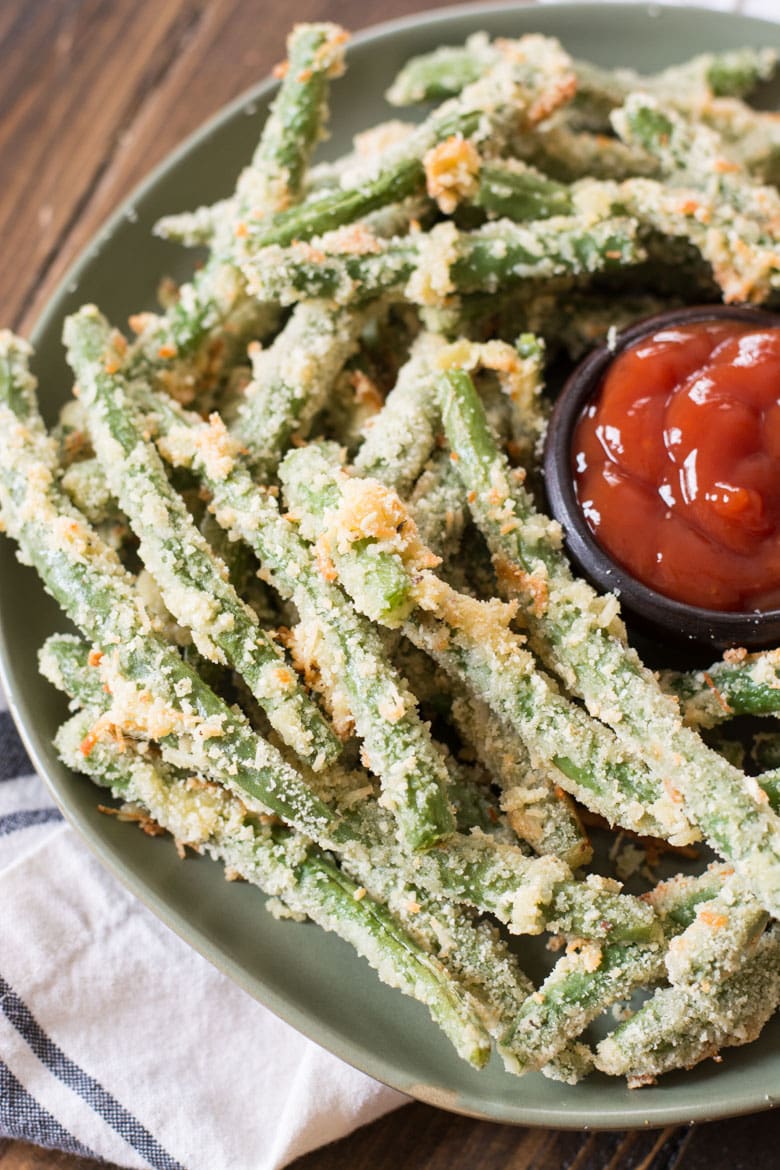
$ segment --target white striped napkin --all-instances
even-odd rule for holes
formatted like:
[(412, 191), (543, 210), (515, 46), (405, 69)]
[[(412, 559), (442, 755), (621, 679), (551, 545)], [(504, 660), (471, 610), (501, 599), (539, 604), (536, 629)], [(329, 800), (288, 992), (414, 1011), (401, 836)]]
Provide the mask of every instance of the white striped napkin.
[[(187, 947), (101, 868), (60, 815), (24, 753), (0, 693), (0, 1137), (13, 1137), (131, 1167), (175, 1170), (273, 1170), (402, 1104), (407, 1099), (338, 1061), (282, 1023)], [(778, 20), (780, 0), (686, 0), (691, 3)]]

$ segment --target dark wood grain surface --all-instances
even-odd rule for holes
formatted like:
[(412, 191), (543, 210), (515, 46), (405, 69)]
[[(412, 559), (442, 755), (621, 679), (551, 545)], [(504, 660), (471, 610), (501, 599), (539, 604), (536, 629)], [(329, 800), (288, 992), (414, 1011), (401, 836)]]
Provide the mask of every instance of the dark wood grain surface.
[[(218, 108), (263, 76), (283, 54), (283, 39), (290, 20), (335, 19), (352, 29), (415, 11), (422, 0), (296, 0), (293, 6), (278, 0), (0, 0), (0, 323), (27, 331), (63, 272), (114, 207), (158, 161)], [(295, 1170), (494, 1170), (775, 1170), (780, 1164), (780, 1112), (690, 1128), (598, 1134), (515, 1128), (458, 1117), (415, 1103), (298, 1162)], [(14, 1142), (0, 1143), (0, 1170), (98, 1170), (99, 1164)], [(424, 0), (427, 7), (444, 6), (441, 0)]]

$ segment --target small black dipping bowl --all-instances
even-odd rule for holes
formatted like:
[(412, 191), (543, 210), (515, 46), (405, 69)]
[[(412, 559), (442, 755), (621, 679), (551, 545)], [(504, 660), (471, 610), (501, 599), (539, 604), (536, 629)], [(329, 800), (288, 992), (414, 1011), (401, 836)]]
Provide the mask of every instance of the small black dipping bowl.
[(756, 649), (780, 644), (780, 609), (756, 612), (710, 610), (673, 600), (644, 585), (610, 557), (597, 542), (586, 521), (576, 497), (572, 469), (571, 446), (574, 429), (589, 399), (595, 394), (611, 361), (626, 348), (663, 328), (723, 318), (746, 322), (760, 328), (780, 328), (780, 315), (752, 307), (714, 305), (681, 308), (641, 320), (618, 335), (612, 347), (602, 346), (585, 358), (566, 381), (550, 419), (544, 451), (544, 476), (550, 510), (563, 527), (568, 553), (586, 578), (600, 590), (618, 593), (624, 615), (647, 633), (661, 635), (676, 642), (708, 644), (721, 648), (742, 646)]

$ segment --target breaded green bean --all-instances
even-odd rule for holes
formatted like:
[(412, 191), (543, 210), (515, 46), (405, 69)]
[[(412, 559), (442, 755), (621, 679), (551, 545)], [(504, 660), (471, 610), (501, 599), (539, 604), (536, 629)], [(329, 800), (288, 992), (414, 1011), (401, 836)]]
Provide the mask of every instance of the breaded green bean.
[[(422, 542), (443, 560), (445, 569), (452, 569), (459, 552), (467, 517), (467, 511), (460, 480), (446, 450), (437, 450), (415, 485), (408, 502), (410, 512), (416, 524)], [(469, 561), (469, 569), (473, 568), (473, 556)]]
[(580, 946), (560, 960), (539, 989), (526, 1000), (511, 1027), (499, 1041), (499, 1049), (507, 1067), (519, 1074), (539, 1068), (550, 1061), (573, 1039), (580, 1035), (590, 1022), (612, 1004), (627, 998), (639, 987), (656, 981), (663, 966), (663, 946), (659, 943), (648, 945), (637, 944), (630, 946), (592, 943)]
[(309, 301), (297, 306), (286, 325), (268, 348), (253, 348), (251, 352), (253, 376), (233, 429), (233, 435), (249, 452), (254, 474), (262, 483), (272, 479), (279, 461), (293, 433), (305, 436), (309, 425), (326, 400), (346, 361), (357, 350), (360, 335), (366, 321), (366, 314), (336, 309), (320, 301)]
[(462, 1057), (479, 1066), (486, 1058), (486, 1041), (478, 1041), (483, 1027), (494, 1036), (501, 1032), (533, 988), (496, 930), (486, 921), (473, 921), (461, 908), (423, 893), (412, 885), (399, 885), (394, 871), (363, 866), (370, 890), (359, 877), (352, 881), (311, 844), (305, 844), (291, 832), (262, 825), (225, 791), (170, 768), (160, 761), (112, 743), (100, 743), (86, 757), (80, 748), (98, 713), (86, 709), (72, 718), (59, 731), (55, 742), (65, 763), (90, 777), (126, 803), (120, 815), (132, 820), (139, 809), (172, 834), (179, 845), (207, 852), (233, 872), (281, 900), (291, 912), (309, 918), (350, 941), (388, 983), (426, 1004)]
[(514, 610), (496, 602), (484, 604), (451, 589), (429, 571), (434, 561), (422, 544), (407, 510), (397, 496), (376, 482), (345, 476), (338, 465), (338, 453), (330, 445), (314, 445), (288, 454), (279, 471), (290, 507), (300, 519), (303, 534), (317, 544), (362, 613), (394, 629), (408, 619), (404, 631), (411, 641), (431, 654), (447, 672), (461, 679), (527, 742), (535, 766), (553, 765), (560, 771), (560, 786), (611, 821), (643, 833), (689, 840), (691, 830), (679, 807), (664, 793), (645, 765), (621, 749), (610, 732), (561, 695), (507, 626)]
[[(721, 53), (705, 53), (648, 77), (628, 68), (606, 70), (582, 60), (574, 62), (577, 88), (573, 101), (575, 108), (585, 108), (593, 118), (601, 115), (598, 129), (611, 109), (623, 103), (628, 93), (640, 90), (653, 93), (673, 105), (695, 106), (712, 96), (746, 97), (761, 81), (771, 78), (778, 57), (774, 50), (745, 47)], [(440, 100), (454, 95), (483, 75), (493, 64), (500, 51), (498, 41), (491, 44), (485, 33), (479, 32), (469, 37), (463, 46), (443, 46), (429, 53), (411, 58), (397, 75), (386, 96), (391, 105), (400, 106)]]
[(270, 214), (295, 202), (301, 194), (305, 172), (312, 151), (323, 133), (329, 79), (342, 71), (345, 34), (338, 26), (328, 23), (295, 26), (288, 40), (288, 68), (264, 126), (255, 155), (239, 179), (237, 198), (225, 207), (227, 223), (214, 235), (215, 250), (201, 270), (180, 289), (164, 315), (140, 314), (130, 320), (138, 335), (128, 360), (131, 373), (153, 379), (158, 386), (188, 404), (218, 383), (222, 374), (250, 339), (264, 338), (278, 321), (278, 310), (249, 296), (242, 276), (233, 259), (237, 227), (249, 216)]
[(773, 769), (762, 773), (756, 777), (756, 781), (760, 788), (767, 796), (770, 806), (776, 813), (780, 814), (780, 769)]
[(463, 696), (454, 699), (451, 710), (453, 722), (463, 740), (472, 750), (501, 790), (501, 805), (518, 837), (527, 842), (537, 853), (559, 856), (574, 869), (591, 860), (592, 849), (571, 801), (563, 790), (555, 784), (548, 769), (533, 767), (528, 750), (518, 736), (511, 734), (484, 702)]
[[(547, 928), (570, 937), (610, 938), (627, 942), (652, 940), (657, 933), (654, 910), (636, 899), (620, 894), (618, 884), (593, 877), (587, 882), (573, 882), (567, 866), (556, 858), (528, 858), (520, 849), (473, 827), (469, 834), (454, 834), (445, 847), (414, 855), (400, 853), (394, 836), (375, 803), (365, 802), (365, 793), (356, 793), (360, 799), (345, 804), (337, 830), (332, 838), (321, 834), (320, 843), (336, 851), (351, 874), (384, 899), (393, 891), (392, 903), (398, 910), (410, 886), (420, 883), (422, 893), (494, 913), (514, 933), (536, 933)], [(95, 700), (98, 711), (104, 711), (108, 700), (95, 685), (88, 647), (77, 638), (49, 638), (41, 653), (41, 666), (50, 681), (80, 702)], [(181, 760), (183, 768), (191, 761)]]
[(62, 487), (73, 503), (93, 525), (98, 525), (107, 521), (116, 522), (123, 519), (123, 515), (110, 489), (100, 461), (96, 457), (92, 457), (74, 462), (64, 471), (61, 480)]
[(213, 513), (220, 524), (251, 547), (283, 596), (292, 596), (304, 623), (309, 626), (317, 649), (319, 669), (327, 672), (348, 695), (348, 708), (353, 717), (371, 768), (383, 779), (386, 800), (396, 811), (401, 836), (411, 848), (427, 848), (450, 833), (455, 825), (447, 798), (447, 770), (417, 712), (416, 702), (404, 682), (387, 661), (376, 632), (354, 610), (339, 590), (323, 581), (311, 555), (291, 524), (280, 515), (275, 499), (257, 487), (234, 447), (229, 461), (217, 467), (207, 459), (211, 425), (148, 392), (143, 407), (154, 413), (168, 454), (191, 465), (211, 491)]
[(715, 888), (715, 899), (722, 896), (729, 879), (721, 877), (717, 870), (708, 870), (699, 878), (678, 879), (647, 896), (661, 908), (662, 938), (649, 944), (628, 946), (591, 944), (575, 946), (560, 960), (536, 993), (529, 996), (498, 1045), (509, 1068), (519, 1073), (540, 1067), (552, 1059), (594, 1019), (612, 1004), (630, 997), (638, 988), (654, 984), (663, 976), (666, 944), (685, 937), (687, 919), (699, 912), (706, 915)]
[(348, 873), (396, 916), (415, 940), (440, 958), (467, 987), (490, 1034), (496, 1037), (508, 1024), (518, 1007), (533, 990), (533, 985), (518, 964), (518, 960), (494, 925), (486, 919), (476, 919), (469, 910), (440, 894), (433, 896), (422, 884), (415, 872), (394, 861), (388, 866), (383, 845), (394, 830), (390, 818), (381, 808), (365, 806), (360, 825), (363, 838), (375, 846), (342, 859), (342, 864)]
[[(344, 813), (352, 841), (370, 842), (368, 863), (377, 870), (397, 872), (403, 882), (418, 881), (425, 890), (492, 914), (514, 934), (537, 934), (546, 929), (570, 938), (615, 939), (625, 943), (657, 939), (659, 930), (654, 909), (638, 899), (621, 893), (620, 884), (594, 875), (581, 882), (572, 879), (569, 867), (554, 857), (527, 857), (516, 845), (507, 844), (474, 828), (469, 834), (454, 834), (444, 847), (417, 854), (408, 865), (399, 862), (391, 839), (379, 837), (366, 822), (367, 812), (358, 806), (352, 820), (348, 812)], [(344, 862), (348, 868), (357, 863), (347, 845)]]
[(533, 467), (546, 426), (547, 407), (542, 398), (544, 383), (545, 345), (543, 340), (528, 332), (522, 332), (511, 345), (495, 340), (478, 343), (458, 340), (438, 355), (439, 370), (457, 362), (458, 367), (476, 373), (494, 373), (500, 391), (498, 398), (505, 408), (496, 410), (482, 383), (479, 387), (480, 396), (488, 423), (495, 438), (505, 446), (516, 464), (528, 470)]
[(613, 136), (572, 128), (564, 115), (539, 127), (536, 133), (516, 140), (513, 144), (513, 152), (519, 159), (541, 171), (554, 181), (568, 183), (587, 178), (600, 181), (623, 180), (637, 176), (651, 177), (658, 173), (658, 163), (650, 153), (637, 144), (627, 143)]
[(30, 346), (7, 332), (0, 336), (0, 500), (7, 533), (18, 542), (21, 557), (38, 571), (46, 588), (98, 652), (106, 674), (102, 681), (109, 687), (114, 676), (128, 680), (113, 692), (116, 717), (112, 722), (132, 722), (162, 741), (174, 757), (181, 752), (195, 768), (214, 774), (251, 806), (262, 811), (272, 810), (315, 837), (334, 819), (332, 811), (318, 799), (278, 752), (252, 732), (245, 720), (207, 687), (174, 648), (157, 637), (131, 577), (111, 549), (105, 546), (55, 483), (56, 445), (47, 435), (36, 406), (35, 381), (28, 371)]
[(427, 181), (429, 193), (437, 197), (440, 178), (446, 186), (436, 153), (438, 147), (454, 139), (469, 145), (475, 156), (477, 146), (496, 155), (512, 131), (529, 127), (567, 98), (574, 81), (568, 70), (569, 60), (556, 40), (531, 35), (517, 42), (517, 52), (508, 51), (485, 76), (456, 97), (438, 108), (421, 125), (375, 159), (353, 182), (328, 195), (316, 198), (264, 222), (247, 222), (243, 249), (249, 258), (268, 245), (288, 245), (294, 240), (308, 240), (363, 218), (366, 214), (423, 190)]
[(463, 46), (441, 46), (429, 53), (413, 57), (402, 67), (385, 96), (390, 105), (401, 107), (431, 101), (439, 101), (458, 94), (468, 85), (482, 77), (494, 64), (498, 55), (498, 49), (489, 39), (486, 33), (478, 32), (469, 37)]
[(592, 811), (612, 823), (646, 836), (664, 836), (690, 841), (692, 833), (680, 810), (665, 803), (645, 766), (621, 750), (605, 728), (560, 694), (551, 679), (542, 672), (515, 638), (494, 630), (487, 639), (484, 629), (472, 634), (466, 629), (423, 613), (403, 625), (404, 634), (417, 646), (427, 652), (450, 676), (470, 688), (528, 747), (533, 767), (554, 770), (559, 786)]
[(426, 1005), (462, 1058), (481, 1068), (490, 1056), (490, 1042), (472, 998), (429, 951), (416, 943), (391, 913), (359, 887), (321, 850), (289, 829), (264, 825), (247, 813), (242, 803), (219, 787), (167, 768), (162, 762), (101, 742), (86, 757), (79, 748), (95, 719), (89, 709), (74, 716), (59, 730), (55, 743), (65, 763), (108, 788), (124, 802), (130, 820), (138, 807), (182, 844), (210, 854), (236, 874), (281, 900), (291, 913), (308, 918), (349, 942), (385, 982)]
[(154, 224), (153, 234), (174, 243), (179, 243), (187, 247), (199, 247), (214, 246), (217, 233), (224, 228), (225, 235), (231, 233), (231, 225), (235, 212), (235, 196), (208, 206), (201, 206), (194, 210), (165, 216)]
[(629, 144), (637, 143), (657, 157), (663, 176), (671, 181), (671, 188), (634, 179), (621, 185), (620, 199), (627, 209), (662, 233), (689, 239), (712, 266), (713, 274), (727, 301), (764, 301), (780, 284), (780, 262), (777, 255), (778, 225), (780, 221), (780, 194), (775, 188), (756, 184), (745, 170), (727, 157), (726, 147), (718, 134), (703, 125), (694, 126), (671, 111), (662, 110), (650, 96), (632, 93), (621, 108), (613, 113), (612, 120), (621, 138)]
[(740, 164), (759, 183), (771, 184), (776, 187), (780, 184), (780, 121), (776, 112), (754, 109), (737, 99), (729, 98), (718, 98), (707, 104), (700, 113), (703, 122), (718, 133), (726, 145), (729, 157)]
[(678, 1067), (690, 1068), (709, 1057), (717, 1057), (723, 1047), (748, 1043), (755, 1039), (780, 1002), (780, 933), (776, 925), (758, 941), (758, 945), (736, 972), (722, 982), (714, 979), (692, 986), (662, 988), (629, 1020), (621, 1025), (597, 1046), (597, 1067), (608, 1074), (626, 1076), (633, 1087), (654, 1083), (659, 1075)]
[(314, 149), (324, 135), (328, 114), (327, 100), (330, 81), (343, 73), (344, 48), (349, 34), (333, 23), (303, 24), (294, 27), (287, 40), (287, 58), (282, 71), (283, 80), (265, 123), (260, 140), (250, 163), (240, 176), (237, 187), (238, 202), (252, 214), (261, 217), (281, 211), (298, 200), (302, 191), (309, 160)]
[(661, 691), (655, 678), (625, 641), (615, 597), (600, 598), (586, 583), (575, 580), (560, 546), (560, 528), (538, 512), (530, 496), (513, 479), (510, 468), (493, 443), (471, 379), (461, 371), (451, 370), (443, 376), (441, 385), (443, 422), (466, 488), (473, 514), (491, 549), (502, 589), (521, 599), (532, 643), (546, 664), (557, 672), (570, 690), (582, 696), (592, 714), (611, 725), (627, 749), (643, 754), (669, 804), (679, 801), (713, 847), (736, 867), (748, 887), (772, 914), (780, 907), (780, 821), (744, 774), (706, 747), (696, 733), (683, 726), (677, 705)]
[(712, 981), (721, 982), (736, 972), (755, 947), (769, 920), (769, 916), (753, 898), (742, 890), (737, 882), (727, 878), (720, 893), (713, 899), (698, 907), (696, 917), (685, 930), (671, 941), (665, 960), (669, 981), (676, 986), (689, 987)]
[(287, 304), (311, 297), (329, 298), (340, 304), (360, 304), (381, 294), (423, 305), (441, 305), (454, 294), (492, 291), (530, 279), (608, 271), (636, 263), (645, 255), (636, 237), (636, 223), (622, 216), (589, 223), (573, 217), (557, 217), (522, 226), (507, 220), (496, 220), (473, 232), (459, 232), (451, 220), (438, 225), (425, 235), (415, 234), (384, 242), (364, 230), (343, 229), (307, 243), (267, 247), (243, 259), (243, 270), (250, 290), (257, 296)]
[[(279, 649), (259, 625), (256, 615), (238, 596), (170, 481), (155, 448), (145, 437), (145, 425), (118, 369), (123, 355), (115, 350), (109, 325), (94, 307), (87, 306), (66, 321), (64, 335), (70, 362), (79, 381), (82, 401), (88, 409), (92, 438), (110, 484), (139, 539), (142, 559), (160, 588), (165, 604), (180, 624), (191, 629), (196, 646), (207, 659), (232, 665), (245, 681), (282, 739), (317, 770), (340, 752), (339, 742), (283, 657)], [(207, 454), (218, 461), (225, 454), (217, 448)]]
[(407, 495), (426, 464), (434, 447), (439, 426), (439, 415), (435, 389), (437, 372), (435, 361), (437, 352), (443, 348), (444, 341), (435, 335), (422, 332), (414, 343), (407, 362), (400, 371), (396, 384), (389, 394), (382, 409), (374, 418), (354, 462), (354, 468), (359, 474), (372, 477), (395, 488), (402, 495)]
[(711, 728), (735, 716), (747, 714), (759, 716), (777, 714), (780, 710), (780, 651), (770, 650), (752, 654), (742, 651), (732, 651), (707, 669), (686, 672), (665, 671), (660, 674), (661, 687), (679, 700), (683, 719), (692, 727)]
[(534, 168), (518, 160), (510, 159), (483, 164), (479, 171), (477, 192), (473, 198), (474, 206), (481, 208), (491, 217), (507, 217), (515, 222), (530, 221), (573, 214), (574, 207), (570, 191), (565, 185), (549, 178)]

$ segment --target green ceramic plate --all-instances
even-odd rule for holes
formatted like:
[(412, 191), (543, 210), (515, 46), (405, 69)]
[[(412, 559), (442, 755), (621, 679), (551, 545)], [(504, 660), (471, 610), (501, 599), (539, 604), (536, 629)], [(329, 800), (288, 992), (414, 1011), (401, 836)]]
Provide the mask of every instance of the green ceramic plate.
[[(726, 1051), (722, 1065), (709, 1062), (690, 1073), (669, 1076), (657, 1087), (629, 1093), (622, 1083), (595, 1076), (571, 1089), (534, 1075), (519, 1079), (506, 1075), (496, 1060), (481, 1074), (460, 1062), (422, 1008), (383, 986), (345, 944), (312, 926), (280, 923), (264, 911), (262, 895), (250, 885), (225, 883), (220, 867), (200, 857), (181, 864), (168, 841), (151, 839), (97, 813), (94, 787), (61, 767), (50, 741), (66, 710), (59, 696), (37, 674), (35, 653), (48, 633), (63, 628), (63, 619), (30, 570), (17, 565), (8, 540), (0, 548), (0, 665), (15, 717), (34, 763), (67, 816), (106, 865), (183, 938), (270, 1009), (341, 1058), (414, 1097), (453, 1110), (503, 1122), (566, 1127), (616, 1128), (709, 1119), (769, 1108), (780, 1095), (780, 1020), (751, 1047)], [(746, 44), (780, 46), (780, 25), (712, 12), (636, 5), (560, 5), (539, 8), (483, 6), (447, 10), (384, 26), (356, 38), (349, 55), (349, 73), (335, 88), (330, 152), (346, 150), (352, 134), (390, 115), (381, 95), (405, 58), (443, 43), (458, 43), (476, 29), (510, 36), (533, 30), (558, 36), (571, 52), (606, 65), (626, 64), (652, 71), (697, 52)], [(225, 110), (158, 168), (95, 240), (56, 293), (34, 332), (44, 408), (50, 419), (70, 388), (59, 342), (62, 318), (84, 301), (95, 301), (119, 323), (144, 304), (151, 307), (160, 274), (183, 275), (181, 251), (151, 237), (149, 228), (161, 214), (209, 202), (227, 193), (254, 143), (274, 84), (268, 81)]]

